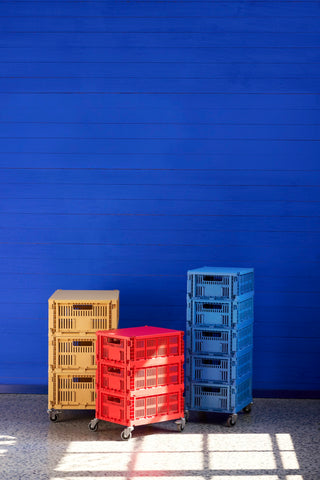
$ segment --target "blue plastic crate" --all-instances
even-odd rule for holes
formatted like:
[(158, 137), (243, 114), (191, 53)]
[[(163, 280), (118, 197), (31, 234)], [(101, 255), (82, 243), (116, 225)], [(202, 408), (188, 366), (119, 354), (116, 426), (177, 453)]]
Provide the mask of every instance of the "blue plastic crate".
[(252, 377), (248, 376), (239, 382), (231, 385), (227, 385), (212, 383), (205, 384), (189, 382), (186, 383), (186, 389), (185, 406), (187, 410), (203, 411), (227, 413), (237, 413), (252, 402)]
[(206, 383), (211, 382), (219, 382), (230, 383), (248, 375), (252, 375), (252, 347), (249, 347), (238, 354), (228, 357), (219, 355), (215, 356), (210, 356), (192, 355), (186, 357), (186, 377), (190, 378), (191, 382), (202, 382)]
[(254, 297), (252, 292), (243, 296), (239, 297), (242, 300), (223, 300), (196, 298), (187, 298), (187, 320), (189, 326), (210, 328), (213, 327), (226, 327), (230, 328), (239, 327), (243, 324), (253, 321), (254, 315)]
[(190, 354), (213, 355), (219, 354), (231, 355), (253, 345), (253, 323), (250, 324), (238, 330), (230, 329), (211, 329), (191, 328), (187, 328), (186, 337), (186, 344)]
[(204, 267), (188, 271), (187, 292), (190, 297), (223, 298), (235, 299), (237, 297), (254, 291), (254, 270), (251, 268), (237, 268), (215, 267)]

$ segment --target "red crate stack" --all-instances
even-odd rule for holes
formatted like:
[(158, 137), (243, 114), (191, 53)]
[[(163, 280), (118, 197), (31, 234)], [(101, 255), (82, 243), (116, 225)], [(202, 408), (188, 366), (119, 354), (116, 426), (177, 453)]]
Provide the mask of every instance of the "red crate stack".
[(185, 425), (184, 414), (184, 373), (183, 369), (184, 357), (183, 331), (145, 326), (139, 327), (97, 332), (96, 361), (97, 365), (96, 388), (97, 393), (96, 406), (96, 417), (89, 424), (89, 429), (95, 431), (100, 420), (121, 424), (126, 427), (121, 434), (122, 439), (129, 439), (135, 426), (171, 420), (176, 420), (178, 430), (183, 430)]

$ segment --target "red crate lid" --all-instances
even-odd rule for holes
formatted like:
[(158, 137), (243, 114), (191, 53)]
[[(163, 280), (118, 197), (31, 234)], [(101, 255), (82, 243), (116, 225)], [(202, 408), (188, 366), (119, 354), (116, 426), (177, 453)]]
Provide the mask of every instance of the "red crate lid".
[(139, 327), (135, 327), (120, 329), (105, 331), (98, 331), (97, 334), (106, 334), (110, 336), (135, 337), (139, 337), (148, 336), (170, 334), (179, 333), (182, 331), (150, 326), (141, 326)]

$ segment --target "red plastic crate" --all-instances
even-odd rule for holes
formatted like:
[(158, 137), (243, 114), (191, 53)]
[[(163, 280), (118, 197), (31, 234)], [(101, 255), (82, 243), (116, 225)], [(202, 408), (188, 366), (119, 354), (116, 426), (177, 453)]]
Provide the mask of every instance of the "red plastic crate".
[(184, 416), (183, 386), (168, 386), (161, 389), (157, 389), (157, 393), (147, 394), (145, 390), (136, 395), (128, 394), (128, 395), (102, 390), (98, 391), (96, 403), (96, 418), (102, 420), (126, 426), (131, 427), (164, 421), (173, 420)]
[(183, 359), (180, 357), (170, 357), (154, 359), (151, 367), (145, 364), (140, 366), (134, 366), (130, 368), (109, 362), (102, 361), (98, 363), (96, 389), (114, 391), (118, 393), (133, 392), (143, 389), (152, 389), (169, 385), (179, 385), (184, 383)]
[(97, 331), (97, 363), (104, 360), (115, 363), (119, 365), (127, 365), (130, 363), (142, 362), (160, 357), (183, 356), (184, 350), (183, 336), (184, 332), (176, 330), (146, 326), (142, 327), (120, 329), (109, 331)]

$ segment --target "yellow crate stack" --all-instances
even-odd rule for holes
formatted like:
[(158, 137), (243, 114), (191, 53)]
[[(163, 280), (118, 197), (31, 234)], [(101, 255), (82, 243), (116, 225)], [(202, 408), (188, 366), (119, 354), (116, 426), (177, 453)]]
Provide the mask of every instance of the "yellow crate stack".
[(96, 367), (95, 352), (96, 338), (95, 331), (100, 330), (109, 330), (118, 328), (119, 316), (119, 290), (58, 290), (48, 299), (49, 335), (48, 402), (48, 412), (52, 421), (57, 421), (62, 410), (73, 409), (95, 409), (95, 379)]

